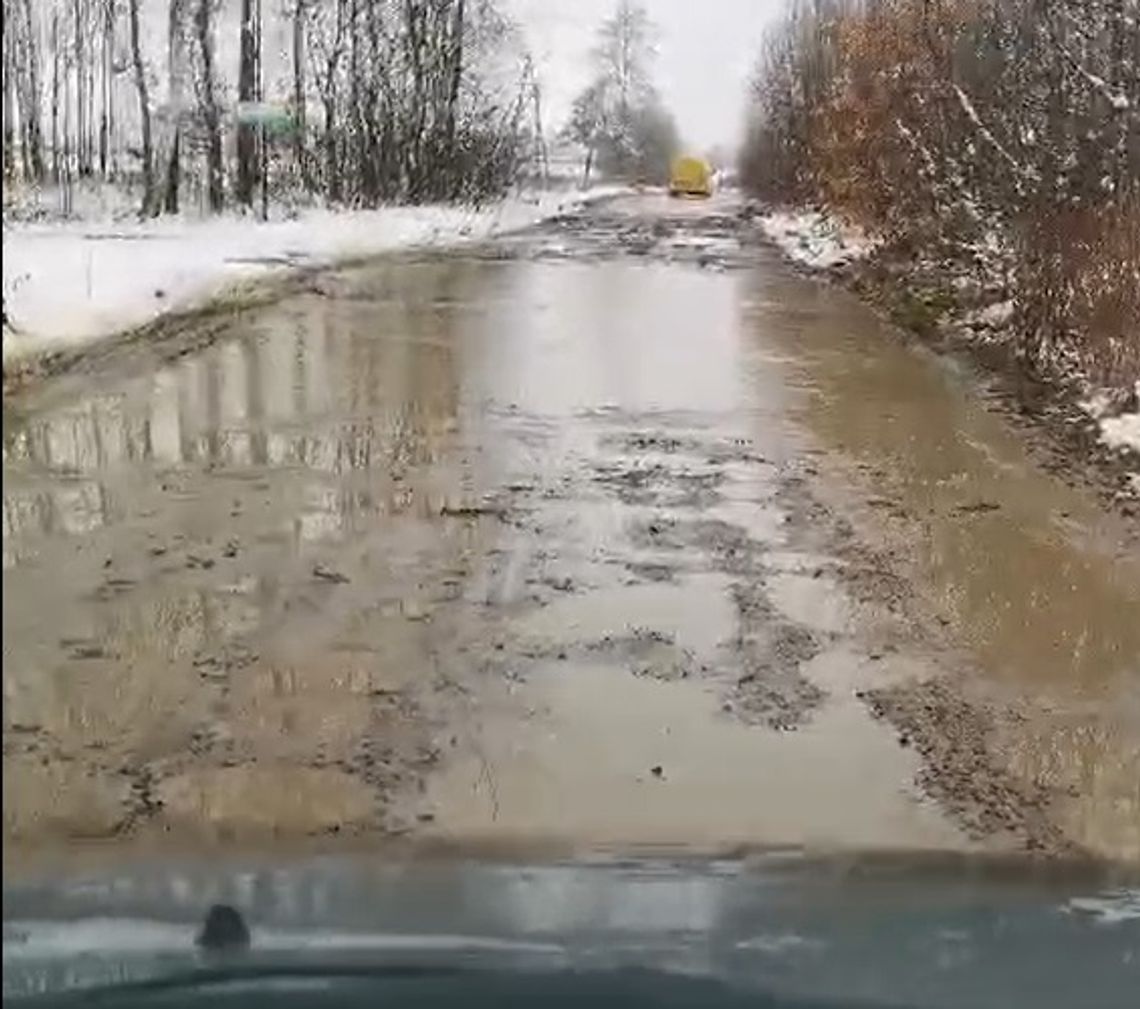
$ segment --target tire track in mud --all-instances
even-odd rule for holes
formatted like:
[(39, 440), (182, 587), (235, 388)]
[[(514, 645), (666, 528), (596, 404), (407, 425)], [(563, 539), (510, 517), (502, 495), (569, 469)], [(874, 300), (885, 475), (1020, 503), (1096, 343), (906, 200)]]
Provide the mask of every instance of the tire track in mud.
[[(554, 682), (585, 677), (605, 693), (605, 679), (621, 694), (616, 676), (654, 684), (666, 692), (683, 683), (707, 694), (712, 702), (705, 732), (736, 739), (732, 725), (760, 735), (795, 736), (835, 703), (846, 712), (858, 707), (849, 690), (812, 670), (812, 662), (829, 654), (865, 652), (835, 577), (835, 559), (816, 552), (803, 536), (825, 513), (801, 486), (801, 461), (768, 459), (747, 437), (727, 436), (705, 418), (608, 410), (575, 415), (577, 450), (560, 455), (554, 472), (513, 471), (503, 481), (518, 489), (497, 498), (518, 522), (506, 521), (498, 550), (512, 558), (518, 581), (532, 590), (486, 612), (457, 650), (488, 679), (507, 684), (506, 694), (517, 697), (504, 721), (475, 684), (464, 705), (450, 717), (463, 741), (443, 759), (444, 786), (428, 781), (429, 839), (478, 837), (477, 815), (462, 810), (482, 793), (484, 824), (517, 824), (524, 839), (548, 824), (523, 827), (515, 796), (526, 793), (527, 763), (543, 766), (547, 756), (525, 760), (520, 784), (517, 752), (502, 737), (515, 736), (526, 751), (530, 734), (561, 736), (557, 714), (543, 700)], [(558, 750), (562, 774), (575, 778), (574, 765), (622, 790), (639, 782), (672, 782), (677, 775), (710, 773), (710, 769), (655, 762), (622, 786), (623, 767), (596, 768), (588, 751)], [(467, 785), (454, 783), (448, 764), (464, 765), (463, 749), (475, 750)], [(764, 843), (764, 835), (737, 835), (737, 816), (728, 806), (719, 812), (726, 834)], [(495, 439), (509, 444), (513, 422), (526, 429), (525, 418), (504, 418)], [(757, 801), (772, 785), (771, 770), (756, 767)], [(813, 745), (845, 746), (830, 727), (816, 733)], [(632, 738), (645, 731), (634, 711), (624, 729)], [(575, 785), (567, 784), (565, 804), (573, 810)], [(681, 801), (673, 819), (693, 818)], [(649, 825), (641, 843), (674, 840), (654, 837)]]
[[(527, 552), (525, 584), (539, 587), (522, 606), (542, 609), (562, 595), (585, 597), (626, 587), (665, 586), (682, 592), (703, 575), (719, 576), (732, 606), (733, 624), (711, 650), (688, 647), (666, 622), (630, 622), (625, 631), (572, 641), (543, 641), (511, 629), (527, 621), (517, 610), (500, 633), (497, 659), (485, 668), (523, 684), (554, 661), (572, 675), (575, 665), (597, 663), (666, 684), (682, 680), (701, 682), (717, 695), (723, 715), (761, 731), (793, 732), (808, 726), (838, 691), (857, 700), (873, 719), (890, 724), (899, 750), (915, 752), (923, 761), (915, 783), (972, 838), (1054, 855), (1080, 853), (1058, 827), (1049, 809), (1056, 793), (1039, 782), (1019, 780), (992, 755), (994, 711), (965, 699), (954, 685), (953, 663), (937, 626), (913, 610), (910, 588), (889, 555), (861, 544), (852, 525), (812, 493), (820, 472), (810, 453), (774, 463), (745, 439), (725, 439), (670, 419), (624, 416), (612, 411), (582, 419), (598, 428), (594, 451), (560, 463), (556, 493), (518, 477), (508, 510), (526, 515), (518, 529), (559, 525), (543, 516), (544, 503), (572, 504), (608, 500), (623, 516), (610, 527), (606, 551), (559, 559), (574, 575), (551, 577), (546, 567), (550, 552), (534, 549)], [(840, 597), (844, 617), (813, 622), (793, 619), (779, 597), (779, 580), (789, 578), (799, 586), (816, 583), (819, 598)], [(811, 672), (813, 661), (831, 651), (855, 655), (872, 670), (866, 679), (832, 684)], [(914, 654), (943, 666), (942, 675), (918, 681), (873, 671)], [(774, 522), (753, 528), (717, 515), (740, 485), (752, 485), (745, 505)], [(573, 553), (574, 522), (561, 524), (559, 548)]]
[[(899, 748), (922, 757), (915, 785), (975, 839), (1057, 854), (1073, 850), (1057, 826), (1053, 804), (1060, 792), (1036, 778), (1019, 779), (995, 753), (993, 698), (968, 700), (962, 662), (940, 622), (918, 607), (903, 566), (889, 548), (869, 548), (840, 510), (825, 504), (814, 492), (824, 481), (811, 450), (774, 464), (745, 439), (715, 438), (677, 416), (637, 417), (602, 409), (575, 418), (601, 428), (593, 456), (573, 463), (577, 490), (568, 490), (565, 471), (559, 495), (563, 500), (599, 489), (629, 512), (621, 534), (626, 544), (606, 559), (634, 584), (685, 589), (704, 573), (726, 578), (735, 626), (714, 649), (699, 652), (686, 646), (669, 627), (649, 621), (572, 646), (524, 644), (511, 674), (525, 680), (530, 668), (547, 661), (615, 663), (634, 675), (662, 681), (701, 680), (718, 694), (723, 714), (764, 730), (788, 731), (808, 726), (837, 694), (854, 697), (870, 716), (889, 726)], [(533, 235), (500, 245), (495, 255), (561, 260), (629, 258), (721, 269), (755, 264), (754, 234), (732, 214), (681, 214), (666, 220), (641, 220), (603, 209), (557, 221)], [(778, 510), (783, 542), (769, 530), (753, 536), (745, 523), (709, 517), (731, 484), (724, 466), (757, 467), (768, 487), (755, 508)], [(842, 628), (825, 619), (822, 627), (790, 619), (772, 596), (807, 579), (820, 585), (820, 594), (843, 594), (852, 616)], [(847, 649), (860, 675), (819, 676), (822, 659)], [(561, 583), (576, 593), (589, 592), (591, 577)], [(950, 707), (936, 699), (958, 698)]]
[[(977, 676), (970, 656), (963, 653), (944, 617), (925, 608), (908, 577), (897, 546), (879, 539), (873, 548), (850, 521), (813, 493), (828, 486), (818, 467), (809, 464), (801, 475), (791, 478), (780, 492), (811, 503), (806, 510), (812, 521), (803, 529), (809, 540), (835, 558), (831, 569), (855, 604), (868, 610), (876, 627), (869, 640), (869, 658), (876, 663), (905, 653), (922, 654), (933, 669), (879, 685), (854, 687), (854, 695), (877, 721), (889, 726), (900, 747), (914, 750), (923, 762), (914, 782), (972, 838), (980, 842), (997, 842), (1038, 855), (1081, 859), (1093, 855), (1062, 827), (1061, 804), (1079, 795), (1079, 789), (1062, 774), (1048, 778), (1011, 767), (1008, 727), (1027, 725), (1043, 714), (1024, 698), (993, 689)], [(864, 505), (874, 512), (887, 512), (895, 521), (912, 519), (889, 499), (870, 497)]]
[[(712, 654), (699, 655), (679, 644), (670, 627), (630, 625), (628, 631), (566, 645), (524, 648), (524, 658), (531, 661), (547, 659), (618, 662), (635, 675), (667, 681), (700, 677), (722, 686), (726, 710), (774, 728), (791, 729), (805, 722), (827, 694), (804, 676), (799, 667), (823, 648), (818, 633), (803, 625), (780, 619), (763, 586), (768, 573), (762, 558), (771, 545), (753, 537), (745, 527), (719, 519), (694, 517), (716, 506), (729, 479), (723, 463), (774, 468), (744, 440), (707, 439), (682, 430), (682, 438), (662, 430), (647, 429), (602, 436), (597, 457), (578, 461), (569, 468), (578, 473), (577, 487), (561, 485), (561, 495), (589, 499), (598, 488), (630, 512), (624, 523), (624, 545), (613, 546), (603, 564), (624, 570), (624, 585), (664, 583), (684, 589), (688, 576), (709, 572), (725, 576), (736, 614), (736, 625)], [(588, 592), (581, 584), (612, 578), (590, 567), (576, 578), (531, 577), (529, 581), (565, 592)], [(607, 428), (621, 418), (606, 417)]]

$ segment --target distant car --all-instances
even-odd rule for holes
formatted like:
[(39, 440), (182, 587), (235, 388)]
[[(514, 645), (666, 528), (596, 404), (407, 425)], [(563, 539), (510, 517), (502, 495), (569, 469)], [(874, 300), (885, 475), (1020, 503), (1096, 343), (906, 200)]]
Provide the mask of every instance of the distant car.
[(669, 192), (672, 197), (688, 196), (701, 197), (711, 197), (713, 188), (713, 174), (710, 165), (702, 159), (683, 155), (673, 162), (671, 170)]

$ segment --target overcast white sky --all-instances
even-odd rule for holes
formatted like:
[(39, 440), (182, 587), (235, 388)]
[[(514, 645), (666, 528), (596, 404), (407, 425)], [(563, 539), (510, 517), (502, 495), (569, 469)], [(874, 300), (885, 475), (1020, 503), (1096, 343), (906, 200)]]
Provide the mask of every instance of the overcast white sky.
[[(686, 143), (702, 150), (719, 143), (731, 143), (738, 138), (743, 118), (746, 86), (765, 26), (782, 8), (786, 0), (643, 0), (659, 31), (659, 55), (655, 74), (664, 100), (675, 116)], [(522, 25), (535, 58), (542, 87), (548, 128), (560, 127), (575, 94), (589, 81), (589, 54), (598, 24), (613, 12), (617, 0), (506, 0), (504, 5)]]

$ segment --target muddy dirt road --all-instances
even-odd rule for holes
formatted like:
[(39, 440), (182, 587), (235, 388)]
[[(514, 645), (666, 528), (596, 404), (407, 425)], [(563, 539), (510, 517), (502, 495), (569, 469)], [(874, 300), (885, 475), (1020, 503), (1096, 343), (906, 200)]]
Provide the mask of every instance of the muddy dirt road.
[(1040, 850), (1140, 861), (1140, 559), (1127, 531), (1084, 495), (1034, 467), (1020, 438), (986, 404), (985, 388), (952, 364), (911, 347), (847, 295), (796, 276), (739, 216), (731, 199), (681, 205), (646, 196), (602, 205), (529, 233), (448, 255), (405, 256), (311, 279), (274, 307), (236, 316), (208, 341), (195, 332), (148, 348), (125, 348), (7, 401), (4, 428), (4, 827), (12, 852), (111, 838), (119, 845), (370, 844), (393, 837), (427, 845), (638, 849), (800, 845), (851, 848)]

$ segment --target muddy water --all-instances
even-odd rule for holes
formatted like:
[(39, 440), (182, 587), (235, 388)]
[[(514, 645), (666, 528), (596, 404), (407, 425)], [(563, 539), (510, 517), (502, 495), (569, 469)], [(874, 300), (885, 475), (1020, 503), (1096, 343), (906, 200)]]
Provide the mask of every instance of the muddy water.
[[(1083, 495), (1031, 464), (1021, 438), (986, 406), (987, 393), (947, 362), (886, 339), (876, 319), (834, 292), (820, 292), (815, 313), (797, 319), (786, 380), (806, 393), (791, 413), (821, 440), (868, 473), (880, 494), (868, 503), (890, 516), (913, 518), (918, 532), (912, 553), (925, 581), (944, 614), (954, 620), (990, 669), (1016, 683), (1077, 695), (1102, 696), (1105, 690), (1135, 691), (1140, 649), (1140, 558), (1118, 530)], [(746, 324), (771, 325), (774, 303), (790, 306), (801, 285), (758, 271), (744, 309)]]
[[(1013, 433), (978, 405), (974, 384), (896, 342), (847, 298), (801, 280), (742, 238), (728, 207), (672, 213), (634, 202), (464, 255), (399, 260), (320, 278), (274, 308), (234, 322), (216, 343), (133, 351), (9, 403), (4, 432), (5, 836), (30, 843), (106, 836), (176, 844), (310, 836), (410, 834), (429, 842), (692, 847), (787, 844), (943, 848), (1073, 842), (1113, 856), (1139, 853), (1135, 710), (1140, 592), (1134, 559), (1114, 553), (1115, 533), (1081, 496), (1034, 469)], [(974, 784), (900, 718), (876, 718), (867, 693), (935, 680), (954, 671), (1018, 713), (977, 738), (985, 753)], [(931, 637), (910, 617), (915, 599), (936, 619)]]
[[(788, 384), (804, 393), (790, 413), (841, 459), (845, 473), (862, 491), (861, 508), (882, 538), (878, 543), (964, 651), (978, 686), (1014, 704), (1017, 714), (1004, 728), (997, 763), (1068, 796), (1053, 805), (1069, 837), (1094, 850), (1140, 857), (1140, 558), (1133, 540), (1080, 492), (1041, 470), (1027, 454), (1024, 438), (987, 407), (985, 388), (950, 362), (884, 337), (876, 320), (841, 296), (821, 291), (814, 314), (797, 325), (786, 372)], [(757, 271), (744, 304), (744, 316), (760, 326), (771, 320), (773, 303), (789, 305), (789, 293), (803, 289), (776, 274)]]

